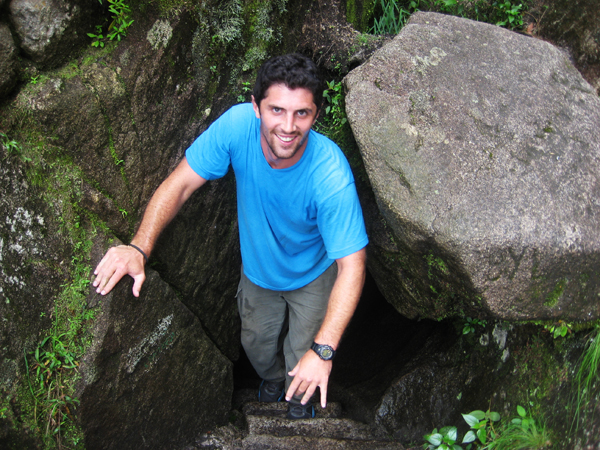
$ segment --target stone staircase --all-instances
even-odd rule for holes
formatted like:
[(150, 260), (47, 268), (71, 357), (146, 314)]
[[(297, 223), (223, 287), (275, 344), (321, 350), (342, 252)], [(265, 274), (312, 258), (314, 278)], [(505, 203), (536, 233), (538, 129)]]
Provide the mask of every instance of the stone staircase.
[(287, 403), (261, 403), (254, 401), (256, 390), (244, 393), (238, 393), (238, 403), (241, 407), (241, 412), (236, 412), (229, 420), (233, 423), (199, 437), (195, 445), (189, 446), (184, 450), (327, 450), (406, 450), (401, 444), (376, 438), (368, 425), (345, 417), (339, 403), (329, 403), (325, 410), (316, 405), (316, 418), (301, 420), (290, 420), (286, 418)]

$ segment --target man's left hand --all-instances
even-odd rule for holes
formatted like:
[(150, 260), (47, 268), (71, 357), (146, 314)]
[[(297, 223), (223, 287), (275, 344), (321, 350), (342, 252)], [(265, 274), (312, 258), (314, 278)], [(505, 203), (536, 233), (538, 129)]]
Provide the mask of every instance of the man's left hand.
[(289, 374), (290, 376), (294, 377), (286, 394), (286, 401), (290, 401), (294, 395), (299, 396), (304, 395), (301, 401), (302, 404), (306, 404), (319, 386), (320, 390), (321, 402), (322, 409), (326, 407), (328, 381), (332, 366), (332, 362), (322, 360), (313, 350), (308, 350)]

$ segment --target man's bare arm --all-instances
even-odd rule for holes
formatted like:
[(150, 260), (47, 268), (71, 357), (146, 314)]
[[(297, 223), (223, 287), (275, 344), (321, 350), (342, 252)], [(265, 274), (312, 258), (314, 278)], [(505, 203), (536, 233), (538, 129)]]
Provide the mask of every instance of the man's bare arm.
[[(149, 202), (138, 230), (131, 243), (137, 247), (149, 257), (160, 234), (172, 220), (193, 192), (203, 185), (207, 180), (195, 173), (184, 158), (172, 173), (163, 182), (156, 191)], [(97, 292), (103, 295), (108, 294), (124, 275), (130, 275), (134, 280), (133, 293), (137, 298), (145, 278), (144, 266), (145, 260), (141, 252), (133, 247), (124, 245), (111, 248), (97, 266), (94, 272), (95, 278), (93, 284)]]
[[(366, 275), (366, 251), (365, 247), (357, 252), (337, 260), (338, 266), (338, 274), (331, 293), (325, 318), (321, 327), (314, 340), (317, 344), (325, 344), (337, 349), (343, 334), (354, 313), (359, 301)], [(286, 400), (289, 401), (295, 394), (300, 395), (304, 394), (302, 402), (306, 404), (318, 386), (321, 392), (321, 407), (326, 408), (327, 387), (333, 361), (323, 361), (314, 351), (309, 350), (300, 360), (296, 366), (290, 373), (294, 378), (286, 394)]]

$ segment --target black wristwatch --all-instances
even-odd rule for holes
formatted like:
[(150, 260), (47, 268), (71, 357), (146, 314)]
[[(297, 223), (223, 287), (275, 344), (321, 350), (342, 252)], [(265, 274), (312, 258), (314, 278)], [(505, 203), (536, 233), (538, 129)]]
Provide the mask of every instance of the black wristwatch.
[(335, 351), (331, 346), (327, 345), (323, 345), (313, 342), (311, 349), (323, 360), (328, 361), (333, 359), (335, 355)]

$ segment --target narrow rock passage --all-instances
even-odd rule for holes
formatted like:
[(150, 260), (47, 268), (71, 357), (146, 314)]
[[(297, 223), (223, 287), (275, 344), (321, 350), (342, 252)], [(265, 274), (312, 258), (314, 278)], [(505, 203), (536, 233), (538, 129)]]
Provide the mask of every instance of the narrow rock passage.
[(286, 402), (276, 403), (259, 403), (254, 401), (256, 390), (246, 389), (237, 392), (235, 401), (242, 404), (242, 414), (232, 417), (233, 422), (212, 432), (200, 436), (195, 444), (184, 450), (260, 450), (265, 449), (314, 450), (405, 450), (403, 446), (396, 442), (379, 439), (373, 435), (369, 425), (344, 417), (341, 405), (335, 402), (329, 403), (326, 409), (317, 408), (317, 418), (302, 420), (290, 420), (286, 418), (287, 406)]

